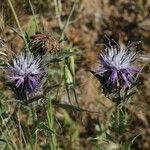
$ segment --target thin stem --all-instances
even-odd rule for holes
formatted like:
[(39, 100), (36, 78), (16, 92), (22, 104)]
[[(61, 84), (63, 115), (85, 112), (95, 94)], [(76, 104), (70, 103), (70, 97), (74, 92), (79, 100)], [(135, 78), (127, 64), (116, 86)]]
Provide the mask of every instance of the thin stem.
[(69, 85), (66, 85), (67, 94), (68, 98), (70, 104), (72, 105), (70, 94), (70, 92)]
[(73, 13), (75, 9), (76, 4), (78, 0), (75, 0), (73, 5), (71, 9), (68, 17), (63, 27), (63, 28), (59, 41), (63, 40), (64, 39), (64, 35), (69, 24), (69, 22)]
[(29, 2), (31, 9), (34, 19), (34, 21), (36, 25), (36, 30), (39, 31), (38, 24), (36, 18), (36, 17), (32, 4), (30, 0), (29, 1)]
[(31, 106), (32, 116), (34, 122), (37, 121), (37, 117), (36, 110), (31, 102)]
[(56, 97), (55, 95), (57, 101), (58, 98), (58, 95), (62, 84), (63, 82), (63, 77), (61, 77), (59, 85), (56, 91)]
[(49, 106), (46, 113), (47, 113), (48, 127), (49, 125), (50, 131), (51, 129), (54, 133), (51, 133), (51, 143), (53, 144), (50, 144), (51, 148), (51, 150), (57, 150), (57, 147), (55, 134), (54, 121), (53, 113), (52, 104), (51, 100), (50, 99)]
[(76, 103), (79, 108), (79, 105), (77, 95), (74, 87), (73, 86), (73, 91)]
[[(14, 114), (13, 114), (13, 118), (15, 118), (13, 119), (14, 120), (14, 124), (16, 124), (16, 121), (17, 121), (17, 123), (19, 128), (20, 137), (21, 141), (23, 141), (24, 144), (25, 144), (26, 148), (29, 148), (30, 146), (27, 144), (26, 138), (25, 138), (25, 135), (22, 128), (22, 125), (21, 125), (20, 119), (18, 119), (19, 118), (18, 116), (19, 116), (20, 105), (18, 106), (17, 110), (14, 112)], [(15, 120), (14, 120), (15, 119)], [(16, 119), (17, 119), (17, 120)], [(16, 120), (16, 121), (15, 120)], [(22, 142), (21, 143), (22, 143)]]
[[(8, 138), (5, 134), (2, 128), (0, 128), (1, 137), (4, 139), (7, 139)], [(7, 144), (9, 149), (11, 150), (15, 149), (12, 147), (11, 146), (8, 142)]]
[[(13, 137), (12, 133), (14, 132), (10, 132), (13, 130), (10, 130), (5, 122), (5, 121), (2, 120), (4, 120), (3, 116), (1, 114), (0, 117), (3, 122), (4, 128), (5, 126), (5, 129), (9, 137)], [(11, 139), (9, 140), (11, 141), (13, 145), (12, 146), (17, 150), (18, 150), (18, 148), (15, 142)]]
[(115, 110), (115, 141), (118, 141), (119, 137), (119, 130), (120, 126), (119, 128), (120, 124), (119, 118), (120, 116), (120, 112), (119, 107), (116, 103)]
[(22, 29), (20, 24), (16, 13), (12, 4), (11, 0), (7, 0), (7, 2), (8, 2), (12, 12), (17, 24), (23, 39), (25, 43), (26, 48), (28, 49), (28, 45), (25, 37)]
[[(61, 2), (56, 0), (54, 0), (55, 7), (55, 11), (58, 18), (58, 23), (61, 30), (62, 28), (62, 33), (61, 33), (59, 41), (63, 41), (65, 32), (69, 24), (69, 22), (73, 13), (75, 9), (76, 4), (78, 0), (75, 0), (71, 9), (68, 17), (63, 27), (62, 26), (61, 17), (60, 19), (61, 13), (61, 8), (60, 10), (61, 6)], [(68, 68), (71, 73), (72, 77), (74, 77), (74, 57), (69, 57), (71, 61), (70, 67), (71, 67), (70, 69)], [(71, 105), (70, 91), (68, 86), (66, 82), (66, 86), (68, 97), (68, 98)], [(79, 105), (77, 99), (76, 93), (74, 88), (73, 86), (73, 91), (76, 103), (77, 103), (77, 104), (79, 108)], [(66, 62), (64, 62), (64, 67), (66, 64)], [(65, 71), (65, 66), (64, 68), (64, 73)]]
[(56, 15), (57, 19), (60, 29), (64, 28), (63, 27), (61, 19), (61, 2), (59, 0), (59, 2), (56, 0), (54, 0), (55, 10)]
[(25, 90), (25, 104), (28, 105), (29, 101), (29, 97), (27, 92)]

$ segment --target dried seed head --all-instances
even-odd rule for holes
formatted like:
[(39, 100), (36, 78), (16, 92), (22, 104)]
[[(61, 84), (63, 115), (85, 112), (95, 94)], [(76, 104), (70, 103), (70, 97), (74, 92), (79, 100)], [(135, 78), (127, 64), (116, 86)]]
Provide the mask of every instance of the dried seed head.
[(30, 37), (29, 46), (30, 49), (34, 54), (39, 55), (43, 55), (48, 53), (53, 54), (55, 54), (60, 51), (60, 46), (57, 40), (52, 36), (48, 34), (40, 33), (38, 33)]

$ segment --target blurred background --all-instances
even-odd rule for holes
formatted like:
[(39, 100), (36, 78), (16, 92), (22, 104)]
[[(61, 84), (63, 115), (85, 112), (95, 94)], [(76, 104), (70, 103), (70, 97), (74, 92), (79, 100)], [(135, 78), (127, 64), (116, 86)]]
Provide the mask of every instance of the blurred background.
[[(100, 121), (104, 126), (109, 124), (108, 113), (112, 106), (112, 102), (104, 96), (100, 85), (96, 78), (88, 71), (94, 69), (98, 60), (98, 54), (104, 47), (97, 44), (106, 43), (107, 39), (106, 36), (115, 40), (115, 41), (125, 45), (130, 41), (132, 42), (137, 41), (142, 41), (142, 44), (136, 48), (143, 53), (150, 54), (149, 48), (150, 48), (150, 0), (77, 0), (75, 8), (65, 32), (67, 43), (73, 47), (77, 47), (81, 52), (79, 55), (75, 56), (75, 67), (76, 91), (78, 98), (79, 105), (83, 108), (93, 111), (99, 111), (100, 113), (96, 113), (82, 112), (79, 116), (74, 118), (74, 116), (67, 113), (65, 117), (70, 119), (64, 126), (63, 135), (59, 137), (59, 142), (65, 147), (64, 149), (72, 150), (76, 149), (85, 150), (92, 150), (92, 144), (87, 139), (92, 137), (96, 137), (98, 133), (97, 129), (97, 125)], [(150, 150), (150, 77), (149, 75), (150, 71), (149, 62), (144, 57), (143, 60), (146, 65), (141, 76), (139, 77), (139, 81), (137, 91), (129, 108), (129, 118), (130, 122), (128, 132), (128, 134), (125, 134), (122, 140), (125, 140), (133, 134), (140, 134), (133, 145), (134, 150)], [(62, 28), (69, 15), (75, 0), (31, 0), (31, 2), (39, 28), (39, 30), (55, 35), (56, 39), (59, 39)], [(6, 0), (0, 0), (0, 36), (5, 39), (10, 45), (13, 52), (18, 53), (23, 46), (23, 42), (16, 32), (18, 28), (10, 7)], [(25, 31), (30, 35), (34, 34), (36, 27), (32, 10), (28, 0), (11, 0), (22, 28)], [(6, 87), (1, 84), (0, 89), (3, 94), (8, 95)], [(68, 101), (67, 96), (62, 89), (61, 101)], [(58, 111), (56, 115), (60, 116), (63, 112)], [(73, 138), (68, 140), (69, 135)]]

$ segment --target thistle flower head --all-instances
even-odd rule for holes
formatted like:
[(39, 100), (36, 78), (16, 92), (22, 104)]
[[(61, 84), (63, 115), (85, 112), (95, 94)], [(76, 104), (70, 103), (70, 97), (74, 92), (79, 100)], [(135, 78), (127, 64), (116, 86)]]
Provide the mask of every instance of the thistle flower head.
[(56, 53), (60, 51), (60, 46), (56, 39), (52, 36), (49, 34), (42, 33), (38, 33), (30, 37), (29, 46), (29, 47), (34, 54), (39, 55), (43, 55), (47, 53)]
[(41, 82), (41, 78), (43, 77), (44, 73), (43, 68), (41, 66), (41, 60), (39, 58), (35, 58), (31, 53), (22, 53), (11, 61), (8, 65), (8, 70), (9, 76), (8, 74), (8, 79), (15, 87), (15, 88), (19, 89), (20, 92), (26, 92), (31, 93), (38, 89), (39, 86)]
[(140, 42), (135, 42), (127, 45), (127, 47), (120, 47), (115, 41), (113, 46), (109, 42), (109, 45), (105, 48), (104, 52), (101, 53), (99, 58), (100, 62), (101, 65), (96, 69), (95, 74), (100, 77), (103, 85), (107, 88), (111, 88), (111, 89), (119, 87), (129, 88), (132, 84), (134, 81), (134, 75), (139, 72), (139, 68), (134, 66), (133, 67), (133, 63), (136, 59), (136, 54), (138, 54), (134, 51), (131, 51), (131, 47), (132, 48)]

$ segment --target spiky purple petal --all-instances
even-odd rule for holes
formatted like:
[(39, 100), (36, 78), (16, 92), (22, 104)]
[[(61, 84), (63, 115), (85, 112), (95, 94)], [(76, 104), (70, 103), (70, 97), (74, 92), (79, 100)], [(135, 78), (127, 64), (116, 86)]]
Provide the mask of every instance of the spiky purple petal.
[(108, 86), (117, 87), (119, 82), (119, 86), (123, 87), (128, 88), (131, 86), (134, 81), (134, 75), (140, 71), (141, 70), (137, 67), (135, 67), (134, 68), (133, 63), (136, 59), (136, 55), (137, 53), (133, 51), (130, 51), (130, 48), (136, 45), (132, 44), (132, 43), (126, 47), (122, 48), (118, 46), (118, 44), (114, 43), (116, 44), (112, 45), (109, 42), (109, 47), (108, 45), (105, 50), (101, 53), (99, 58), (100, 62), (101, 65), (96, 69), (95, 74), (100, 76), (102, 79), (103, 84), (107, 84), (105, 85)]
[(8, 80), (12, 83), (13, 83), (16, 88), (21, 90), (22, 91), (26, 91), (30, 93), (34, 92), (38, 87), (40, 84), (42, 76), (43, 78), (44, 73), (43, 68), (41, 66), (41, 60), (39, 58), (35, 58), (31, 53), (23, 53), (13, 59), (11, 63), (9, 63), (8, 68)]

